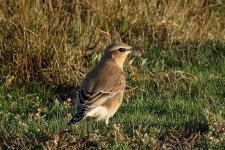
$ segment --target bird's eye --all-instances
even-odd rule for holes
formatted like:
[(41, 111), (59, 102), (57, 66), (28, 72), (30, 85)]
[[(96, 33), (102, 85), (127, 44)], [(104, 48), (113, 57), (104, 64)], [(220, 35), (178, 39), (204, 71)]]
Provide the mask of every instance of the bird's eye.
[(121, 52), (125, 52), (127, 50), (124, 48), (119, 48), (118, 51)]

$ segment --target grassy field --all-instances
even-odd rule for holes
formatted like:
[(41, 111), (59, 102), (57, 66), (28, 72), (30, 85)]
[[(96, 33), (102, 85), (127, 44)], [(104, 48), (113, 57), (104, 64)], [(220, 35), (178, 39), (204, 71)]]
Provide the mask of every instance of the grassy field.
[[(126, 0), (86, 0), (82, 1), (78, 0), (31, 0), (0, 0), (0, 149), (113, 149), (224, 149), (225, 143), (225, 2), (217, 0), (179, 0), (175, 1), (145, 0), (134, 1)], [(105, 127), (104, 122), (91, 122), (91, 130), (88, 136), (86, 128), (88, 124), (84, 121), (76, 126), (68, 126), (67, 123), (75, 112), (75, 108), (71, 101), (84, 77), (98, 61), (105, 46), (114, 41), (120, 41), (140, 47), (140, 53), (129, 56), (125, 66), (127, 78), (127, 85), (123, 105), (109, 123), (109, 128)]]

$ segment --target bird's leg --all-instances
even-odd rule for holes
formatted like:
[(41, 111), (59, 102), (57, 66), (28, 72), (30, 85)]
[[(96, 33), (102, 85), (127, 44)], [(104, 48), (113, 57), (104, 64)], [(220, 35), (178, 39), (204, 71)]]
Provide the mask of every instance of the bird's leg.
[(90, 134), (91, 122), (90, 124), (91, 120), (88, 118), (86, 120), (86, 124), (87, 128), (86, 129), (88, 130), (86, 130), (88, 138)]
[(109, 119), (108, 117), (105, 121), (106, 126), (108, 126)]
[(86, 120), (86, 131), (88, 138), (89, 136), (89, 122), (87, 118)]
[(106, 129), (109, 129), (108, 122), (109, 122), (109, 118), (108, 117), (105, 121), (106, 127)]

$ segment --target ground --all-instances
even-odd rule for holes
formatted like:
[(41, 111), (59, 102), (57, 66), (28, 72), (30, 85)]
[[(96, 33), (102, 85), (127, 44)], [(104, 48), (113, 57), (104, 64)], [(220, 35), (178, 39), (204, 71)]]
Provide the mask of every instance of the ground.
[[(15, 148), (26, 149), (123, 149), (223, 149), (225, 145), (225, 42), (225, 9), (223, 1), (200, 0), (184, 1), (168, 1), (168, 2), (153, 0), (149, 2), (142, 0), (136, 2), (127, 0), (102, 2), (98, 0), (74, 1), (70, 0), (64, 1), (57, 0), (43, 1), (22, 1), (3, 0), (0, 5), (0, 73), (0, 145), (2, 149), (11, 149)], [(78, 88), (84, 77), (94, 66), (101, 56), (103, 48), (114, 41), (122, 41), (140, 48), (139, 52), (129, 56), (124, 67), (127, 83), (123, 104), (114, 117), (109, 120), (109, 127), (105, 126), (104, 122), (88, 122), (84, 121), (74, 126), (68, 126), (67, 123), (75, 112), (75, 107), (72, 102)], [(87, 124), (91, 124), (90, 134), (87, 134)]]

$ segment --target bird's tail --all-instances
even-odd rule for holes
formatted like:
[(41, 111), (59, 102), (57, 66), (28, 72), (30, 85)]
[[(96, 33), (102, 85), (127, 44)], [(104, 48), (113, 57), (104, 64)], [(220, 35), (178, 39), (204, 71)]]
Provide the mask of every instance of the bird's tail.
[(83, 118), (83, 115), (82, 117), (78, 117), (75, 115), (68, 123), (68, 125), (71, 125), (79, 123)]
[(85, 114), (84, 116), (84, 111), (82, 110), (83, 111), (78, 111), (75, 115), (68, 123), (68, 125), (76, 124), (79, 123), (83, 118), (84, 120)]
[(68, 122), (68, 125), (76, 124), (79, 123), (83, 118), (84, 120), (85, 115), (86, 117), (85, 112), (85, 105), (78, 105), (77, 108), (77, 112), (73, 118)]

